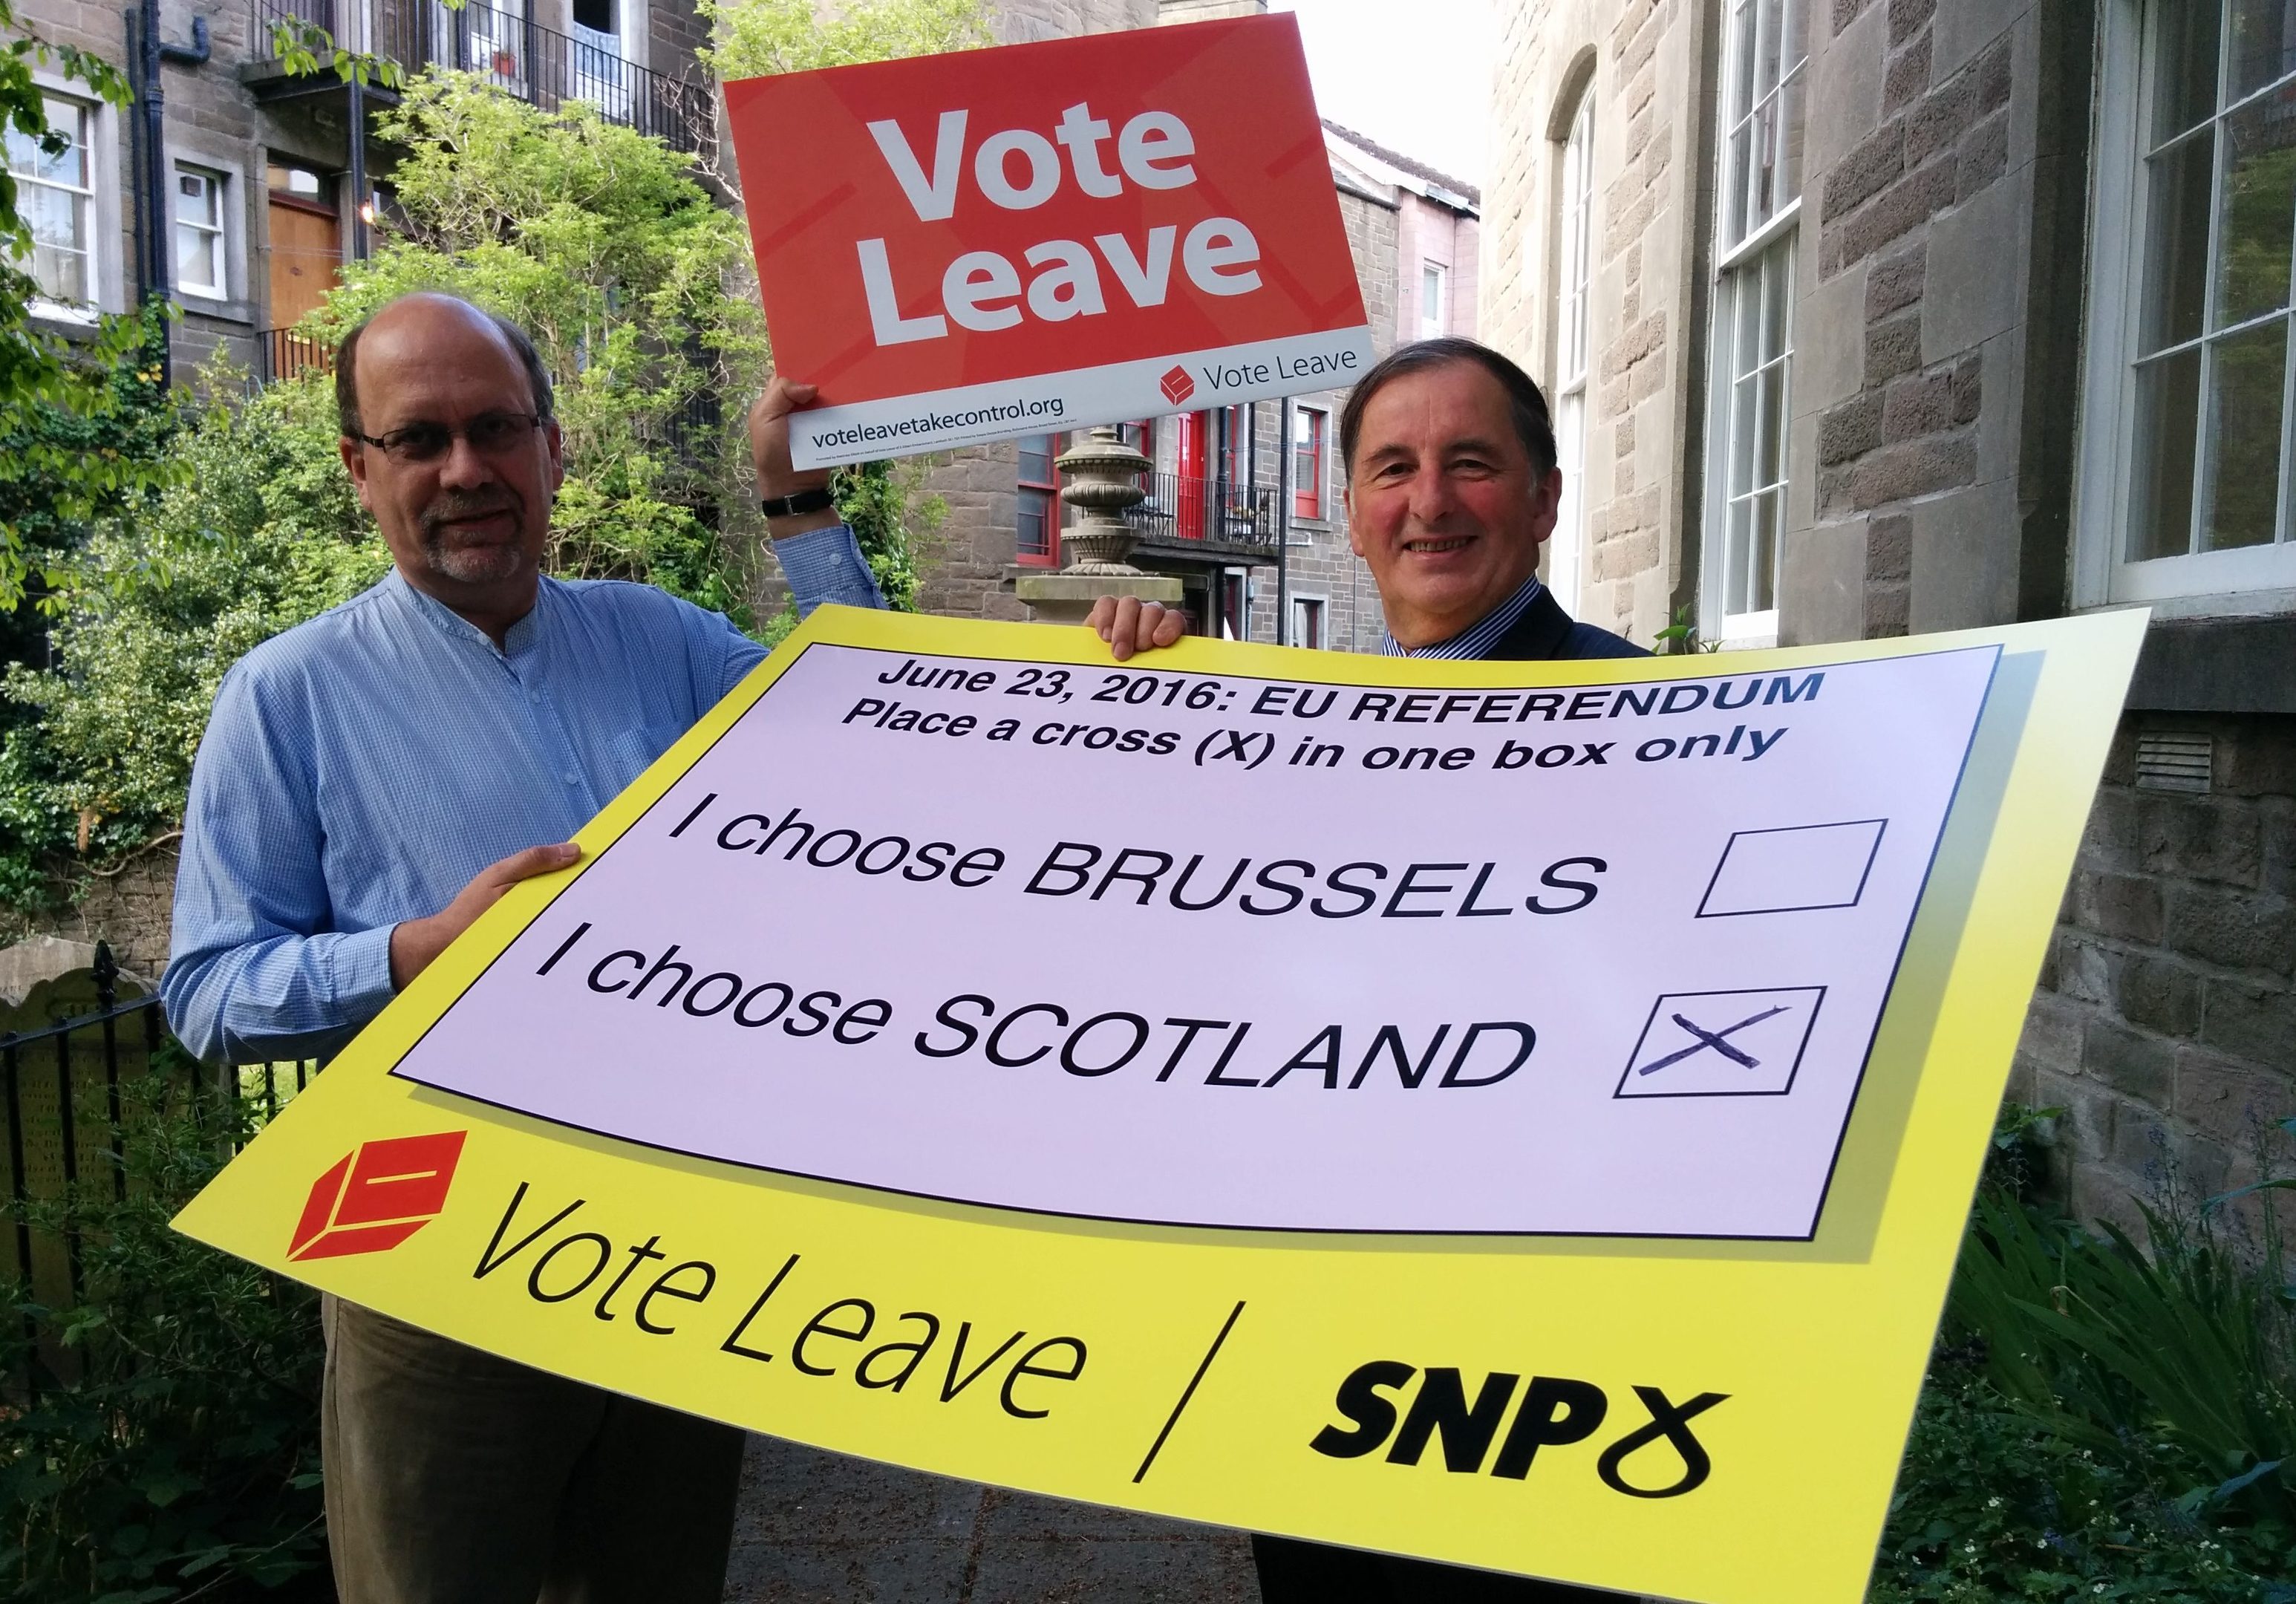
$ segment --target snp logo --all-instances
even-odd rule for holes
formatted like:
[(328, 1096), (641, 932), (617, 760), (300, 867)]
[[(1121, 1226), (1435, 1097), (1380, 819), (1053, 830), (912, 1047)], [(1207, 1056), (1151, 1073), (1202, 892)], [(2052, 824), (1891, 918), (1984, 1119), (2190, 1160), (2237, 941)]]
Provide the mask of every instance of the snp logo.
[[(1398, 1361), (1376, 1361), (1357, 1367), (1338, 1387), (1334, 1408), (1350, 1424), (1323, 1427), (1309, 1446), (1333, 1459), (1362, 1459), (1385, 1445), (1388, 1463), (1416, 1466), (1431, 1443), (1439, 1441), (1446, 1471), (1476, 1475), (1488, 1464), (1494, 1477), (1523, 1479), (1542, 1449), (1566, 1448), (1594, 1437), (1611, 1416), (1611, 1398), (1601, 1387), (1584, 1380), (1535, 1375), (1526, 1387), (1518, 1373), (1487, 1373), (1470, 1403), (1460, 1369), (1432, 1366), (1423, 1371)], [(1690, 1425), (1729, 1395), (1708, 1391), (1677, 1404), (1657, 1387), (1631, 1387), (1644, 1419), (1605, 1445), (1595, 1461), (1595, 1473), (1608, 1488), (1630, 1497), (1653, 1499), (1680, 1496), (1702, 1485), (1711, 1473), (1711, 1461)], [(1679, 1471), (1662, 1485), (1654, 1479), (1662, 1469), (1644, 1450)], [(1662, 1442), (1671, 1453), (1656, 1453)]]

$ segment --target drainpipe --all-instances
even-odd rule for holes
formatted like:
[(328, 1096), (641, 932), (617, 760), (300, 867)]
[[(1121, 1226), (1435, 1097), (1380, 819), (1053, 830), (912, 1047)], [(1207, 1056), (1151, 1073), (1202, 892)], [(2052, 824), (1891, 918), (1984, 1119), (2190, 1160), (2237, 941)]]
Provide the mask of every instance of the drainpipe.
[[(159, 8), (158, 0), (142, 0), (137, 20), (137, 95), (142, 113), (138, 127), (141, 136), (142, 232), (144, 235), (143, 299), (168, 300), (172, 294), (171, 231), (169, 227)], [(163, 344), (160, 357), (161, 387), (171, 383), (171, 339)]]
[(1288, 546), (1294, 500), (1293, 488), (1295, 464), (1293, 447), (1294, 401), (1287, 396), (1281, 403), (1279, 417), (1278, 461), (1278, 548), (1275, 644), (1288, 645)]
[(351, 190), (349, 226), (350, 258), (364, 261), (369, 253), (366, 209), (370, 200), (365, 162), (364, 89), (355, 74), (347, 85), (348, 108), (348, 186)]

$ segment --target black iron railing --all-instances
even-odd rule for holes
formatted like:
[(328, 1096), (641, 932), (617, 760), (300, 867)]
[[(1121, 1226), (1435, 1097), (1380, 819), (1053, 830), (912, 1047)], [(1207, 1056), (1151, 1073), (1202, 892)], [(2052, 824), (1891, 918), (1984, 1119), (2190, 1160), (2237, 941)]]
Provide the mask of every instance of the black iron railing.
[(1277, 492), (1271, 488), (1152, 472), (1144, 479), (1147, 499), (1125, 511), (1125, 518), (1143, 540), (1160, 542), (1206, 541), (1236, 546), (1267, 547), (1273, 552), (1282, 536), (1277, 516)]
[(472, 2), (452, 9), (437, 0), (252, 0), (254, 47), (261, 60), (276, 61), (279, 29), (299, 32), (299, 24), (325, 29), (339, 47), (396, 62), (410, 75), (432, 67), (479, 73), (509, 92), (547, 110), (577, 102), (594, 105), (607, 119), (661, 139), (676, 151), (701, 152), (714, 136), (714, 105), (687, 85), (621, 59), (619, 45), (570, 37), (536, 23), (520, 11)]
[[(122, 1083), (155, 1071), (182, 1074), (192, 1109), (216, 1112), (234, 1100), (267, 1120), (291, 1094), (308, 1084), (317, 1065), (309, 1060), (240, 1067), (206, 1068), (172, 1047), (158, 995), (118, 999), (118, 968), (107, 945), (99, 943), (94, 971), (96, 1010), (41, 1028), (0, 1036), (0, 1094), (4, 1100), (17, 1273), (38, 1303), (57, 1308), (78, 1303), (82, 1290), (81, 1243), (70, 1229), (57, 1235), (35, 1229), (28, 1209), (33, 1205), (61, 1202), (79, 1185), (88, 1161), (99, 1149), (116, 1199), (126, 1199), (132, 1179), (123, 1145)], [(217, 1132), (243, 1132), (248, 1122), (235, 1118), (216, 1124)]]
[(308, 370), (328, 371), (332, 365), (332, 350), (316, 337), (289, 328), (265, 330), (258, 337), (256, 379), (262, 384), (291, 378)]

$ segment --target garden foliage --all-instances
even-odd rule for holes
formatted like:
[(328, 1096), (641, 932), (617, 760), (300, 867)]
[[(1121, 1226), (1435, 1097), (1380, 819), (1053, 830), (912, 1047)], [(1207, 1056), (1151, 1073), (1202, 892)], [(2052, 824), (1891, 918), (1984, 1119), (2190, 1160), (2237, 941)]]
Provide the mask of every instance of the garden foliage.
[(2296, 1604), (2296, 1300), (2272, 1214), (2256, 1209), (2252, 1234), (2243, 1240), (2225, 1199), (2192, 1200), (2173, 1187), (2144, 1208), (2149, 1240), (2141, 1245), (2116, 1228), (2085, 1229), (2030, 1193), (2031, 1158), (2021, 1139), (2042, 1123), (2013, 1108), (1957, 1266), (1943, 1344), (1933, 1361), (1905, 1461), (1872, 1595), (1878, 1604), (1988, 1604), (1997, 1600), (2137, 1599), (2189, 1604)]
[(125, 1201), (116, 1199), (110, 1153), (94, 1149), (75, 1196), (17, 1210), (44, 1234), (78, 1233), (85, 1289), (71, 1306), (44, 1308), (16, 1286), (0, 1323), (0, 1363), (15, 1392), (0, 1418), (0, 1600), (134, 1604), (196, 1598), (224, 1603), (327, 1598), (316, 1428), (322, 1355), (314, 1293), (173, 1233), (167, 1222), (247, 1133), (242, 1105), (209, 1098), (190, 1107), (188, 1060), (171, 1050), (166, 1072), (123, 1084), (122, 1151), (132, 1183)]
[[(90, 342), (78, 343), (33, 320), (38, 286), (20, 265), (32, 249), (31, 230), (19, 209), (19, 188), (5, 162), (0, 164), (0, 611), (13, 609), (44, 567), (43, 535), (53, 535), (55, 524), (86, 520), (167, 481), (173, 471), (165, 457), (112, 448), (106, 429), (141, 405), (138, 386), (157, 381), (158, 369), (146, 321), (135, 315), (97, 318)], [(42, 40), (21, 27), (11, 0), (0, 0), (0, 136), (15, 160), (61, 157), (64, 143), (47, 126), (43, 92), (33, 76), (36, 67), (52, 64), (116, 107), (132, 100), (128, 79), (117, 67), (93, 53)], [(74, 435), (82, 430), (96, 434), (93, 450)]]

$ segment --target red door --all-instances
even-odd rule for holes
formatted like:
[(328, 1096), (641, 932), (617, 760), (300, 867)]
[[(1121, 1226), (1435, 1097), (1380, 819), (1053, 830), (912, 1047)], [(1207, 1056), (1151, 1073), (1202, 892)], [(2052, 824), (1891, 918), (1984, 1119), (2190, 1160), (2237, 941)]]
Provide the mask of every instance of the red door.
[(1182, 415), (1177, 446), (1177, 529), (1181, 538), (1201, 540), (1206, 535), (1207, 485), (1212, 468), (1211, 414), (1199, 411)]

